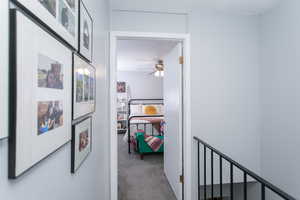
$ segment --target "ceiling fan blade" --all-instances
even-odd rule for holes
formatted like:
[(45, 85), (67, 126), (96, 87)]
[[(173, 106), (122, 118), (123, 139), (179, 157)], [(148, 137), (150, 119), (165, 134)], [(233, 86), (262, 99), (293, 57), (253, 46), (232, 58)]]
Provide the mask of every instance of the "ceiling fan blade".
[(152, 71), (154, 72), (149, 73), (149, 75), (153, 75), (156, 71)]

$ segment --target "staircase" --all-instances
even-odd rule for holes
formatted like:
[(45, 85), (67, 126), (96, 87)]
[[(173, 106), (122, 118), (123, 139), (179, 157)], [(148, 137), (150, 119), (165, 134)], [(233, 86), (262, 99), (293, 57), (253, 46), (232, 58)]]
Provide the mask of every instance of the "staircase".
[[(269, 182), (250, 170), (240, 164), (221, 152), (197, 137), (194, 137), (197, 147), (197, 162), (198, 200), (246, 200), (250, 199), (248, 194), (249, 178), (254, 182), (260, 186), (259, 192), (254, 192), (260, 196), (258, 198), (254, 197), (255, 200), (257, 199), (265, 200), (267, 195), (266, 196), (266, 192), (276, 194), (280, 199), (285, 200), (296, 200), (295, 198), (283, 191), (279, 188)], [(234, 170), (237, 170), (243, 174), (243, 181), (239, 184), (235, 184), (234, 177)], [(225, 184), (223, 174), (225, 164), (229, 165), (229, 169), (230, 173), (229, 178), (230, 180), (228, 184)], [(218, 183), (214, 183), (215, 178), (216, 174), (214, 168), (216, 167), (215, 162), (216, 158), (218, 161), (218, 165), (219, 171), (217, 174), (219, 181)], [(207, 168), (209, 164), (210, 170), (210, 174), (207, 173)], [(208, 184), (208, 176), (210, 176), (210, 184)], [(243, 194), (241, 195), (236, 195), (237, 191)], [(208, 156), (210, 156), (210, 163), (208, 163)]]

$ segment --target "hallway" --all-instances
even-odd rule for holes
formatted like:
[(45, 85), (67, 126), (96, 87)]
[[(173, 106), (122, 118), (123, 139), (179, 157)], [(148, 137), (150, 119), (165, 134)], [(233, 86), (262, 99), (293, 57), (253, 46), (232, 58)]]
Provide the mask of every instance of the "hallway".
[(119, 187), (118, 185), (119, 193), (119, 200), (149, 200), (153, 199), (160, 200), (177, 200), (164, 174), (163, 169), (163, 154), (157, 155), (145, 155), (144, 160), (140, 160), (140, 156), (134, 153), (130, 155), (128, 153), (127, 143), (123, 142), (123, 134), (118, 134), (118, 157), (119, 167), (118, 171)]

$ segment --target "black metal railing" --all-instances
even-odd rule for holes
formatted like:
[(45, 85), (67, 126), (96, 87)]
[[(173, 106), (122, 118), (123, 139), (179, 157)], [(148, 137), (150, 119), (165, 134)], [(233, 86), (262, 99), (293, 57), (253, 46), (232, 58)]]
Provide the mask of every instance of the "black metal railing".
[[(257, 181), (261, 186), (261, 200), (266, 200), (266, 189), (268, 189), (276, 194), (284, 200), (296, 200), (295, 198), (288, 194), (250, 170), (246, 168), (218, 150), (208, 144), (202, 140), (196, 137), (193, 138), (197, 143), (197, 151), (198, 185), (198, 200), (200, 200), (201, 196), (201, 186), (203, 189), (203, 199), (206, 200), (208, 199), (207, 180), (207, 151), (209, 151), (211, 158), (211, 183), (210, 185), (211, 189), (211, 193), (209, 199), (223, 199), (223, 161), (229, 162), (230, 166), (230, 200), (234, 200), (234, 168), (239, 169), (243, 174), (243, 199), (246, 200), (248, 195), (247, 186), (248, 183), (247, 178), (250, 177)], [(215, 156), (219, 158), (219, 167), (220, 169), (219, 176), (220, 181), (217, 185), (219, 185), (219, 195), (215, 195), (219, 197), (214, 197), (214, 187), (217, 187), (214, 182), (214, 160)], [(200, 152), (200, 148), (203, 148), (203, 183), (202, 187), (200, 181), (201, 177), (200, 171), (202, 163), (200, 162), (201, 158)]]

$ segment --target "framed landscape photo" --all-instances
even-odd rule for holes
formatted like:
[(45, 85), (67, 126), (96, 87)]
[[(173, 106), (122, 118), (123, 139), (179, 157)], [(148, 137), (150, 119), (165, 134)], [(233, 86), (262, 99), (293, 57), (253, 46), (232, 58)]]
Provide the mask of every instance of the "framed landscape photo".
[(31, 168), (71, 140), (71, 106), (72, 96), (71, 92), (72, 88), (71, 80), (72, 70), (72, 52), (39, 26), (28, 18), (20, 11), (12, 10), (10, 21), (12, 26), (11, 39), (11, 64), (12, 72), (10, 77), (12, 85), (11, 89), (10, 110), (10, 128), (11, 134), (9, 138), (9, 178), (17, 178)]
[(45, 25), (48, 27), (68, 43), (76, 49), (78, 48), (78, 30), (79, 4), (78, 0), (13, 0), (16, 4), (20, 5), (32, 13), (36, 17)]
[(92, 117), (88, 117), (82, 121), (74, 125), (73, 124), (72, 132), (72, 136), (71, 155), (71, 173), (75, 173), (87, 157), (91, 151), (92, 143)]
[(95, 68), (83, 59), (77, 55), (73, 53), (73, 120), (77, 119), (86, 115), (94, 112), (95, 110), (96, 88), (96, 73)]
[(0, 140), (4, 138), (7, 138), (8, 134), (8, 98), (9, 94), (8, 85), (9, 57), (8, 59), (9, 54), (8, 41), (9, 37), (8, 33), (9, 29), (9, 0), (1, 0), (0, 7), (0, 33), (1, 37), (0, 38), (0, 69), (1, 73), (0, 74), (0, 107)]
[(87, 9), (81, 0), (80, 1), (80, 20), (79, 43), (79, 53), (82, 55), (91, 62), (92, 61), (93, 47), (93, 20)]

